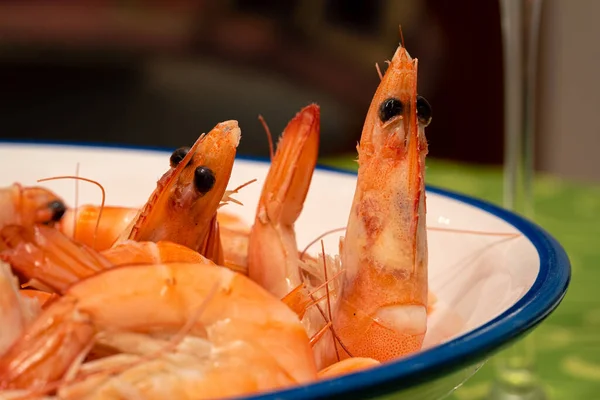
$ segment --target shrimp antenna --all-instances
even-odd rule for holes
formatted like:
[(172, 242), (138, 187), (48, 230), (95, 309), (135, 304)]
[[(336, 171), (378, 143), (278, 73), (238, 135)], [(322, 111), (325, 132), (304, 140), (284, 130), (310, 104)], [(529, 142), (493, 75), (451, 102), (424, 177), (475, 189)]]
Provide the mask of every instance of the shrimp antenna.
[(54, 180), (67, 179), (72, 179), (85, 181), (94, 184), (99, 187), (102, 193), (102, 197), (101, 204), (98, 215), (94, 232), (93, 247), (96, 250), (96, 245), (97, 235), (102, 214), (105, 204), (105, 190), (103, 186), (98, 182), (94, 180), (77, 176), (56, 176), (58, 177), (53, 177), (40, 179), (36, 182), (41, 182)]
[(237, 204), (243, 206), (243, 203), (231, 197), (233, 194), (237, 194), (241, 189), (257, 181), (257, 179), (255, 178), (240, 185), (234, 189), (232, 190), (226, 190), (224, 194), (218, 207), (219, 208), (225, 205), (229, 203), (227, 202), (232, 202)]
[(401, 26), (401, 24), (399, 24), (399, 32), (401, 40), (401, 44), (402, 48), (405, 48), (405, 46), (403, 34)]
[[(509, 237), (518, 237), (522, 235), (520, 233), (504, 232), (495, 232), (483, 231), (460, 229), (451, 228), (435, 227), (428, 226), (426, 229), (429, 231), (445, 232), (450, 233), (468, 234), (486, 236)], [(339, 232), (346, 230), (346, 227), (342, 227), (329, 230), (323, 233), (317, 237), (308, 244), (306, 246), (300, 254), (300, 259), (303, 260), (306, 253), (310, 247), (311, 247), (320, 240), (329, 235), (334, 233)]]
[(260, 114), (258, 117), (262, 124), (265, 131), (267, 135), (269, 145), (270, 159), (272, 161), (274, 157), (274, 148), (273, 144), (272, 135), (268, 126), (265, 119)]
[(253, 179), (248, 181), (238, 186), (232, 190), (231, 191), (231, 192), (236, 193), (243, 188), (247, 186), (252, 183), (256, 182), (258, 180), (255, 178)]
[(383, 76), (378, 63), (375, 63), (375, 65), (378, 75), (381, 81), (383, 78)]
[[(311, 347), (315, 347), (314, 346), (324, 335), (327, 331), (332, 329), (332, 322), (328, 321), (323, 327), (310, 338), (309, 343)], [(335, 337), (334, 339), (334, 347), (335, 345)], [(336, 352), (337, 354), (337, 349)]]

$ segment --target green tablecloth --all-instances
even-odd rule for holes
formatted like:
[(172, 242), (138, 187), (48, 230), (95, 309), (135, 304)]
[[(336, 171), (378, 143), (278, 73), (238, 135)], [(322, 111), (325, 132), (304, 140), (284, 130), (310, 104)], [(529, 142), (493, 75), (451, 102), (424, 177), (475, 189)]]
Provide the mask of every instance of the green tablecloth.
[[(545, 175), (537, 175), (534, 187), (534, 221), (555, 237), (564, 247), (572, 263), (572, 279), (567, 295), (557, 310), (534, 331), (536, 347), (536, 360), (538, 375), (543, 381), (550, 400), (600, 400), (600, 185), (588, 185), (566, 181)], [(500, 168), (490, 168), (452, 163), (428, 159), (426, 180), (427, 184), (449, 189), (484, 199), (499, 205), (502, 201), (502, 172)], [(451, 396), (452, 400), (484, 399), (490, 385), (494, 371), (493, 362), (488, 362), (477, 374)], [(331, 159), (322, 159), (320, 163), (340, 168), (356, 169), (355, 155)]]

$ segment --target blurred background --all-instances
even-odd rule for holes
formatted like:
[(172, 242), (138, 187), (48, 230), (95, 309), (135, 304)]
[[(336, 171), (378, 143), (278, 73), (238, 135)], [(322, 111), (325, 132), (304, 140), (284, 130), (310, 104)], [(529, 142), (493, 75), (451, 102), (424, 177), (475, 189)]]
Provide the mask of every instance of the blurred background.
[[(312, 101), (319, 103), (322, 111), (322, 157), (354, 152), (371, 98), (379, 81), (374, 65), (391, 58), (399, 41), (398, 25), (402, 26), (405, 42), (410, 54), (419, 59), (419, 92), (432, 103), (434, 119), (427, 132), (431, 157), (480, 164), (501, 164), (503, 159), (502, 52), (498, 1), (462, 0), (378, 0), (347, 2), (336, 0), (117, 1), (4, 1), (0, 2), (0, 139), (61, 140), (175, 147), (192, 144), (198, 135), (225, 119), (238, 119), (243, 130), (239, 154), (268, 155), (268, 142), (257, 115), (263, 115), (274, 134), (279, 134), (293, 114)], [(600, 107), (599, 94), (600, 48), (597, 43), (600, 27), (592, 19), (600, 13), (600, 2), (593, 0), (547, 0), (543, 11), (540, 49), (539, 100), (536, 158), (537, 169), (579, 180), (600, 180), (600, 123), (595, 114)]]

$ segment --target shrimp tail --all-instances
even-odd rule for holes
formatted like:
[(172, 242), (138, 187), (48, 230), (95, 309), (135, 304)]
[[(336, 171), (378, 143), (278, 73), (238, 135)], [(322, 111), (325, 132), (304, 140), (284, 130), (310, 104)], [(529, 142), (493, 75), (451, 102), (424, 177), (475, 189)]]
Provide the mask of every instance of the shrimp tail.
[(307, 195), (318, 155), (320, 128), (320, 109), (315, 103), (304, 108), (288, 123), (278, 144), (276, 152), (263, 186), (257, 209), (256, 218), (249, 237), (248, 248), (248, 273), (250, 278), (257, 282), (280, 299), (291, 291), (301, 280), (299, 265), (299, 255), (294, 228), (294, 224), (301, 212)]
[[(0, 248), (4, 249), (0, 253), (0, 258), (9, 263), (19, 274), (32, 281), (27, 285), (59, 293), (63, 292), (68, 286), (83, 278), (110, 267), (112, 264), (100, 254), (85, 245), (73, 241), (56, 229), (41, 225), (37, 225), (30, 228), (16, 225), (10, 225), (3, 228), (0, 232)], [(42, 288), (36, 285), (41, 282)]]
[(42, 387), (46, 384), (61, 378), (70, 367), (74, 361), (81, 357), (83, 352), (88, 352), (96, 332), (83, 314), (75, 315), (75, 302), (71, 301), (53, 302), (53, 306), (47, 309), (26, 329), (24, 333), (0, 359), (0, 389), (28, 389), (32, 390)]

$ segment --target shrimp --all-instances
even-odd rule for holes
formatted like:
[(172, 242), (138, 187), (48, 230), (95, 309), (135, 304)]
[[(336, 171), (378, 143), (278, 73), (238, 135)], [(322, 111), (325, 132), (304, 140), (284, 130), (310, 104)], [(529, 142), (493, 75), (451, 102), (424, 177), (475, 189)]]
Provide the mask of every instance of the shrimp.
[(343, 275), (333, 315), (333, 327), (343, 346), (335, 349), (343, 357), (369, 357), (383, 362), (420, 350), (427, 328), (428, 274), (428, 253), (426, 227), (426, 208), (424, 178), (427, 143), (424, 130), (431, 120), (431, 107), (425, 99), (417, 94), (417, 59), (412, 59), (403, 46), (399, 46), (375, 94), (367, 114), (358, 149), (359, 167), (355, 194), (350, 213), (345, 237), (340, 243), (340, 253)]
[[(161, 178), (156, 189), (133, 223), (129, 233), (127, 229), (117, 242), (127, 239), (139, 241), (151, 241), (168, 240), (199, 251), (207, 240), (210, 227), (216, 219), (216, 212), (228, 184), (241, 134), (237, 121), (227, 121), (218, 124), (206, 135), (201, 136), (191, 149), (180, 159), (171, 157), (172, 168)], [(206, 256), (216, 261), (219, 257)]]
[[(99, 273), (70, 286), (62, 297), (51, 303), (0, 360), (0, 389), (44, 390), (48, 384), (60, 382), (58, 392), (60, 398), (108, 398), (117, 397), (162, 398), (210, 398), (241, 395), (307, 383), (317, 379), (317, 372), (306, 332), (295, 313), (279, 300), (248, 278), (223, 267), (189, 263), (120, 266)], [(78, 370), (72, 368), (74, 363), (81, 362), (94, 344), (102, 339), (122, 353), (83, 363)], [(177, 341), (173, 349), (160, 345), (161, 341), (173, 343), (174, 338), (186, 326), (184, 338)], [(162, 354), (149, 350), (163, 347)], [(67, 372), (75, 375), (65, 380)], [(136, 352), (146, 357), (137, 357)]]
[(24, 187), (17, 183), (15, 183), (10, 186), (4, 188), (0, 188), (0, 203), (2, 206), (0, 209), (0, 228), (9, 224), (19, 224), (27, 226), (37, 223), (52, 225), (60, 221), (66, 210), (65, 204), (61, 198), (50, 190), (40, 187)]
[(167, 241), (151, 242), (139, 242), (127, 240), (99, 253), (87, 246), (71, 239), (58, 230), (44, 226), (36, 226), (29, 228), (13, 225), (9, 225), (0, 231), (0, 244), (4, 243), (5, 250), (0, 253), (0, 258), (9, 262), (15, 270), (31, 281), (26, 285), (52, 293), (61, 293), (75, 282), (109, 268), (129, 264), (142, 264), (176, 262), (190, 262), (214, 265), (214, 263), (197, 252), (182, 245)]
[(320, 110), (317, 105), (311, 104), (300, 111), (286, 126), (279, 143), (268, 174), (265, 180), (257, 208), (256, 217), (249, 236), (248, 247), (248, 276), (280, 299), (299, 285), (302, 281), (299, 265), (299, 254), (295, 237), (294, 224), (301, 212), (310, 185), (318, 154), (320, 127)]
[[(202, 134), (191, 148), (182, 147), (174, 151), (170, 158), (170, 168), (159, 180), (155, 189), (144, 206), (140, 209), (121, 207), (99, 207), (87, 205), (68, 211), (60, 229), (69, 236), (97, 250), (104, 250), (126, 240), (158, 242), (162, 240), (177, 243), (199, 252), (217, 263), (222, 264), (223, 260), (222, 250), (216, 214), (223, 198), (227, 199), (226, 188), (228, 184), (241, 134), (237, 121), (232, 120), (218, 123), (208, 134)], [(103, 216), (96, 227), (101, 209)]]

